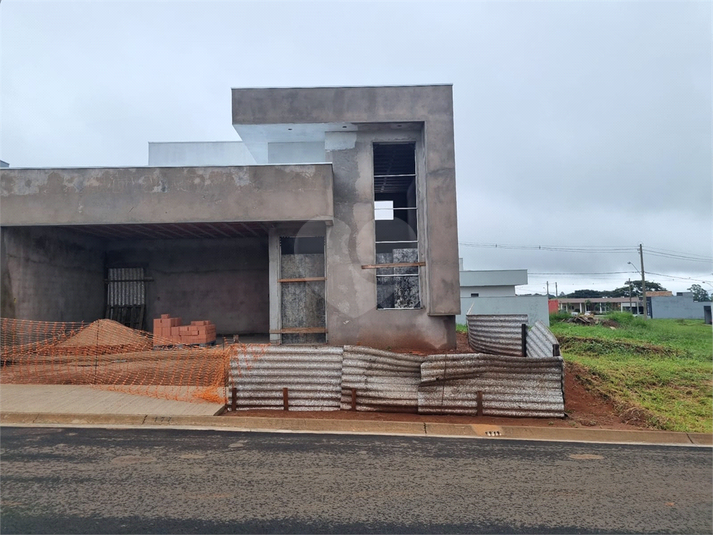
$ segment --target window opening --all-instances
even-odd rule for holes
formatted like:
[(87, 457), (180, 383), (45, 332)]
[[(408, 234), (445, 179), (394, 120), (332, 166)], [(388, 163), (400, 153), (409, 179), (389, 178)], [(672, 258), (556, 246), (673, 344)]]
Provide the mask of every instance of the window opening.
[[(378, 143), (373, 145), (374, 161), (374, 199), (376, 264), (417, 264), (419, 260), (418, 249), (415, 143)], [(377, 288), (377, 309), (409, 309), (420, 308), (420, 285), (418, 265), (407, 266), (376, 268)]]
[(105, 318), (113, 320), (134, 329), (144, 329), (146, 302), (146, 290), (145, 283), (149, 281), (145, 276), (144, 267), (130, 267), (128, 268), (109, 268), (107, 273), (106, 286), (106, 303)]

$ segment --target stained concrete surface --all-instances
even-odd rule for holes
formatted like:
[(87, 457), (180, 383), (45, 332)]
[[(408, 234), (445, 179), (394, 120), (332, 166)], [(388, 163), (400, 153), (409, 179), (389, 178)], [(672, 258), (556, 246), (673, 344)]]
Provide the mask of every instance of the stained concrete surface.
[[(221, 410), (224, 405), (215, 403), (178, 401), (142, 395), (136, 395), (84, 385), (49, 385), (3, 384), (0, 388), (0, 410), (4, 413), (31, 413), (114, 415), (150, 415), (173, 416), (212, 416)], [(152, 387), (152, 389), (165, 389), (168, 395), (170, 387)], [(185, 386), (181, 391), (186, 392)]]

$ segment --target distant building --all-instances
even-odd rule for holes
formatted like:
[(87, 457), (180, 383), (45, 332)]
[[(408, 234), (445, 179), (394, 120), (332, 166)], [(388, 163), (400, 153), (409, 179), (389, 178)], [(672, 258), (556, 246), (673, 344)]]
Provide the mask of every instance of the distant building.
[(539, 320), (549, 326), (549, 316), (547, 306), (547, 298), (543, 295), (516, 295), (515, 287), (528, 284), (528, 275), (526, 269), (511, 270), (485, 270), (469, 271), (463, 270), (461, 261), (460, 280), (461, 314), (456, 317), (457, 324), (466, 324), (466, 313), (487, 315), (494, 314), (528, 314), (528, 321), (530, 325)]
[[(707, 323), (711, 323), (711, 302), (695, 302), (691, 292), (680, 292), (675, 296), (669, 291), (653, 291), (647, 293), (647, 304), (650, 317), (660, 319), (704, 319)], [(563, 311), (571, 313), (583, 314), (588, 312), (596, 314), (604, 314), (615, 311), (630, 312), (637, 315), (644, 315), (643, 303), (639, 297), (605, 297), (601, 298), (558, 298), (550, 301), (550, 311)]]
[(630, 312), (633, 314), (643, 314), (643, 304), (638, 297), (604, 297), (600, 298), (561, 298), (550, 300), (550, 310), (556, 306), (556, 310), (572, 313), (582, 314), (589, 312), (596, 314), (605, 314), (611, 312)]
[(711, 301), (699, 302), (693, 300), (693, 294), (690, 292), (678, 292), (675, 296), (671, 295), (667, 296), (658, 296), (654, 295), (649, 298), (649, 312), (652, 318), (663, 319), (704, 319), (707, 323), (711, 324)]

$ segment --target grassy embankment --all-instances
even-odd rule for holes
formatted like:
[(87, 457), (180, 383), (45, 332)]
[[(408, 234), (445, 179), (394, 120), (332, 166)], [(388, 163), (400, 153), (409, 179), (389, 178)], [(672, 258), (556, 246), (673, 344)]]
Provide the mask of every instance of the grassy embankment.
[(637, 421), (650, 427), (675, 431), (708, 432), (713, 431), (713, 343), (711, 327), (700, 320), (644, 320), (625, 313), (614, 313), (608, 317), (612, 324), (588, 326), (558, 321), (563, 317), (552, 316), (550, 328), (560, 341), (563, 356), (588, 389), (612, 400), (619, 413), (626, 419)]

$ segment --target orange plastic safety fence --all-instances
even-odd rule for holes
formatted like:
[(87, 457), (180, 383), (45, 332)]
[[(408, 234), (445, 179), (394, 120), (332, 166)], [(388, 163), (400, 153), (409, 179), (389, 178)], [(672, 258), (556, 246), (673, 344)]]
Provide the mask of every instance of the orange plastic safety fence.
[(188, 401), (201, 400), (225, 404), (229, 361), (231, 347), (176, 346), (174, 341), (155, 338), (153, 334), (128, 328), (117, 322), (104, 319), (87, 324), (42, 322), (1, 318), (0, 354), (2, 363), (0, 380), (4, 383), (65, 384), (89, 385), (160, 398)]

